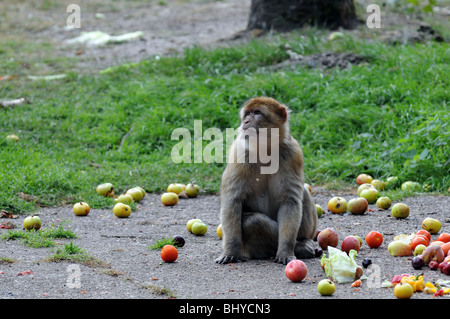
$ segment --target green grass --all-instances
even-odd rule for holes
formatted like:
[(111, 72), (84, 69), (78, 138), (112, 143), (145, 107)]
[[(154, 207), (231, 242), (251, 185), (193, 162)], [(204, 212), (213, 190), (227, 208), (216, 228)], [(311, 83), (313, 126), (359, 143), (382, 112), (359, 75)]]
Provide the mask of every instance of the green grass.
[(1, 234), (0, 239), (5, 240), (21, 240), (26, 246), (34, 248), (53, 247), (57, 244), (53, 240), (59, 238), (64, 238), (68, 239), (73, 238), (77, 238), (77, 235), (70, 230), (66, 229), (65, 226), (68, 222), (62, 222), (58, 227), (54, 226), (49, 227), (38, 230), (37, 231), (33, 230), (10, 230), (6, 233)]
[[(272, 37), (270, 41), (255, 40), (242, 46), (212, 50), (193, 48), (178, 57), (151, 59), (138, 63), (110, 69), (102, 74), (79, 74), (71, 70), (65, 79), (45, 82), (31, 81), (23, 77), (13, 81), (0, 81), (0, 97), (7, 100), (27, 95), (33, 103), (10, 109), (0, 109), (0, 208), (19, 213), (34, 211), (36, 205), (17, 196), (18, 192), (36, 196), (40, 205), (55, 205), (85, 200), (94, 208), (111, 207), (114, 200), (98, 197), (94, 187), (103, 182), (112, 182), (117, 194), (139, 184), (152, 193), (163, 191), (169, 183), (196, 181), (204, 192), (213, 193), (218, 191), (224, 163), (173, 163), (170, 156), (172, 148), (179, 140), (171, 140), (171, 132), (178, 127), (190, 129), (192, 136), (194, 120), (202, 120), (203, 130), (212, 127), (222, 130), (238, 127), (237, 111), (248, 98), (261, 95), (271, 96), (289, 105), (292, 110), (291, 132), (300, 142), (304, 150), (306, 181), (314, 185), (337, 180), (346, 183), (353, 183), (356, 176), (362, 171), (382, 180), (396, 174), (402, 181), (411, 180), (432, 185), (428, 191), (447, 192), (450, 185), (449, 118), (450, 46), (444, 42), (401, 46), (389, 46), (375, 41), (358, 39), (347, 36), (338, 42), (327, 42), (325, 32), (312, 29), (304, 32)], [(273, 72), (267, 67), (286, 59), (288, 55), (283, 48), (287, 43), (295, 51), (304, 55), (328, 51), (357, 53), (366, 56), (370, 63), (345, 69), (322, 70), (299, 67), (294, 70)], [(26, 62), (26, 56), (19, 57), (24, 61), (10, 60), (11, 46), (20, 51), (22, 45), (30, 51), (30, 44), (14, 43), (9, 39), (6, 45), (0, 41), (0, 70), (7, 70), (9, 74), (22, 74), (21, 62)], [(21, 140), (13, 145), (3, 142), (4, 136), (15, 133)], [(71, 61), (57, 60), (55, 73)], [(123, 138), (132, 127), (131, 132), (120, 147)]]

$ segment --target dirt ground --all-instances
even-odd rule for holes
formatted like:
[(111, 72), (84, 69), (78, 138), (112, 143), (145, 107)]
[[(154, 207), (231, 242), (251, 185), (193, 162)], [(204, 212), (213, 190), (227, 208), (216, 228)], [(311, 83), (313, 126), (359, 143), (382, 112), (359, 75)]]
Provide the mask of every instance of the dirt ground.
[[(29, 248), (19, 241), (0, 241), (0, 258), (12, 258), (13, 263), (0, 262), (0, 298), (9, 299), (142, 299), (146, 298), (227, 299), (300, 299), (321, 298), (316, 289), (317, 282), (325, 277), (319, 258), (304, 260), (308, 268), (308, 276), (300, 283), (292, 283), (285, 277), (284, 267), (269, 260), (257, 260), (220, 266), (213, 261), (221, 253), (221, 241), (214, 231), (219, 222), (219, 204), (217, 196), (204, 195), (195, 199), (183, 200), (175, 207), (162, 207), (158, 194), (148, 194), (128, 219), (116, 219), (110, 210), (94, 210), (86, 217), (74, 217), (71, 207), (42, 208), (38, 213), (45, 227), (69, 220), (68, 227), (80, 237), (72, 241), (104, 264), (99, 266), (45, 261), (55, 250), (51, 248)], [(114, 8), (98, 6), (88, 12), (82, 13), (82, 29), (65, 30), (67, 12), (22, 9), (17, 6), (8, 20), (17, 32), (28, 32), (37, 41), (52, 41), (59, 55), (77, 57), (77, 67), (98, 70), (117, 64), (136, 61), (156, 55), (172, 54), (194, 44), (208, 46), (230, 44), (236, 34), (245, 29), (251, 0), (199, 1), (192, 3), (169, 0), (162, 5), (154, 3), (129, 7), (124, 15), (123, 2), (117, 1)], [(426, 195), (402, 200), (412, 208), (410, 218), (399, 220), (392, 218), (389, 211), (380, 211), (371, 204), (373, 210), (362, 216), (325, 214), (319, 221), (319, 229), (331, 227), (337, 230), (341, 241), (347, 235), (358, 235), (363, 238), (372, 229), (384, 234), (384, 244), (378, 249), (371, 249), (364, 244), (357, 258), (359, 265), (368, 256), (374, 263), (364, 272), (376, 282), (370, 285), (365, 280), (360, 288), (352, 288), (350, 284), (338, 284), (336, 292), (330, 299), (364, 299), (373, 298), (388, 299), (395, 298), (391, 288), (381, 288), (378, 284), (397, 274), (407, 273), (416, 274), (424, 272), (426, 282), (450, 278), (440, 272), (427, 269), (416, 271), (411, 267), (411, 257), (391, 257), (386, 248), (396, 234), (407, 234), (418, 230), (423, 219), (428, 216), (441, 220), (443, 225), (442, 232), (450, 232), (450, 197)], [(79, 36), (80, 32), (100, 30), (114, 35), (142, 30), (145, 35), (139, 40), (102, 47), (66, 46), (63, 41)], [(184, 236), (187, 245), (179, 249), (179, 259), (173, 263), (162, 263), (158, 251), (147, 248), (163, 237), (169, 238), (177, 234)], [(314, 189), (314, 200), (324, 208), (331, 196), (340, 195), (348, 199), (355, 197), (356, 191), (341, 193)], [(209, 226), (205, 236), (196, 236), (187, 232), (185, 225), (190, 218), (200, 218)], [(402, 30), (383, 33), (385, 37), (407, 41)], [(416, 293), (413, 299), (433, 299), (432, 295)], [(11, 221), (20, 229), (23, 220), (21, 216)], [(17, 275), (28, 270), (33, 272), (28, 275)], [(378, 265), (379, 273), (371, 272)], [(63, 245), (71, 240), (59, 240)], [(0, 234), (6, 233), (7, 229), (0, 229)], [(412, 30), (417, 30), (417, 25), (412, 24)], [(103, 17), (94, 15), (102, 12)]]
[[(70, 207), (44, 208), (38, 212), (45, 228), (69, 220), (67, 226), (80, 238), (56, 240), (63, 245), (72, 242), (103, 263), (92, 266), (67, 262), (47, 262), (46, 258), (55, 253), (55, 248), (30, 248), (17, 240), (0, 241), (0, 256), (14, 259), (14, 263), (0, 263), (0, 298), (57, 299), (61, 298), (102, 299), (178, 298), (185, 299), (292, 299), (321, 298), (316, 289), (318, 281), (326, 277), (320, 266), (320, 258), (304, 259), (308, 269), (307, 277), (301, 283), (294, 283), (287, 279), (284, 273), (284, 266), (269, 260), (254, 260), (225, 265), (216, 264), (215, 260), (221, 253), (221, 241), (216, 234), (216, 228), (219, 223), (219, 202), (217, 196), (204, 195), (194, 199), (181, 200), (177, 206), (167, 207), (162, 205), (158, 194), (147, 194), (129, 218), (117, 219), (110, 210), (92, 210), (87, 217), (76, 217)], [(370, 258), (373, 264), (363, 272), (370, 279), (364, 280), (361, 287), (356, 289), (345, 283), (338, 284), (335, 294), (331, 298), (345, 299), (366, 298), (394, 299), (392, 288), (381, 288), (380, 284), (386, 279), (390, 280), (394, 275), (408, 273), (416, 275), (423, 272), (427, 282), (450, 278), (439, 271), (433, 271), (425, 267), (421, 271), (412, 269), (410, 257), (392, 257), (386, 248), (395, 235), (414, 232), (421, 228), (421, 221), (427, 216), (441, 220), (443, 227), (441, 232), (450, 232), (450, 198), (446, 196), (420, 196), (401, 200), (410, 206), (411, 214), (408, 218), (401, 220), (390, 217), (390, 210), (380, 211), (372, 204), (366, 214), (357, 216), (349, 213), (338, 215), (327, 212), (319, 219), (319, 230), (330, 226), (339, 233), (339, 246), (346, 235), (357, 235), (362, 238), (373, 229), (385, 235), (381, 248), (371, 249), (364, 243), (357, 257), (358, 265), (365, 258)], [(162, 262), (159, 250), (152, 250), (148, 248), (161, 238), (171, 238), (175, 235), (182, 235), (187, 243), (179, 249), (179, 258), (173, 263)], [(209, 226), (205, 236), (197, 236), (188, 232), (185, 225), (190, 218), (200, 218)], [(338, 194), (314, 188), (316, 203), (326, 208), (328, 200)], [(433, 299), (431, 294), (415, 293), (413, 299)], [(18, 229), (22, 228), (23, 215), (11, 220)], [(340, 194), (348, 200), (354, 197), (354, 191)], [(29, 275), (17, 275), (28, 270), (33, 272)], [(0, 229), (0, 234), (7, 233), (7, 229)]]

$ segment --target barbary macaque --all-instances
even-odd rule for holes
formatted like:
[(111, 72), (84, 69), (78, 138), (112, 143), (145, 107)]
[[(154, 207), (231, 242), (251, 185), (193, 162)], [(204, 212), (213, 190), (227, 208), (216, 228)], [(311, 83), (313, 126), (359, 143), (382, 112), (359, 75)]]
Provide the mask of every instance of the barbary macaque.
[(223, 229), (223, 253), (215, 262), (223, 264), (249, 259), (263, 259), (274, 258), (275, 262), (286, 264), (291, 260), (298, 258), (310, 258), (315, 256), (314, 237), (317, 229), (317, 212), (309, 191), (304, 186), (304, 177), (303, 154), (298, 142), (291, 136), (289, 129), (289, 108), (274, 99), (266, 97), (257, 97), (249, 100), (240, 111), (241, 122), (237, 136), (230, 149), (227, 166), (222, 176), (220, 196), (220, 216)]

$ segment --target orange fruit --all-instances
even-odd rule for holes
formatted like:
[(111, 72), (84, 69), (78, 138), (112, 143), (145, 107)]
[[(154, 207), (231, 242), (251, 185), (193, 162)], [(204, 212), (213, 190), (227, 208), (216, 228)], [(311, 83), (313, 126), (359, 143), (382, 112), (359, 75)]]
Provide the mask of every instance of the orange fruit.
[(450, 234), (448, 233), (442, 233), (442, 235), (441, 233), (437, 239), (438, 241), (442, 241), (442, 242), (446, 243), (450, 242)]
[(166, 245), (162, 248), (161, 253), (161, 258), (166, 262), (173, 262), (177, 259), (178, 255), (178, 251), (177, 250), (174, 246), (170, 245)]
[(370, 248), (376, 248), (380, 247), (383, 241), (383, 236), (381, 233), (374, 231), (372, 231), (367, 234), (365, 239), (367, 244)]
[(415, 249), (417, 245), (422, 244), (428, 247), (429, 243), (428, 239), (424, 236), (420, 235), (416, 235), (411, 241), (410, 246), (413, 251)]
[(416, 235), (421, 235), (425, 236), (428, 240), (429, 241), (431, 240), (431, 236), (429, 232), (427, 230), (423, 229), (422, 229), (418, 231), (417, 231)]

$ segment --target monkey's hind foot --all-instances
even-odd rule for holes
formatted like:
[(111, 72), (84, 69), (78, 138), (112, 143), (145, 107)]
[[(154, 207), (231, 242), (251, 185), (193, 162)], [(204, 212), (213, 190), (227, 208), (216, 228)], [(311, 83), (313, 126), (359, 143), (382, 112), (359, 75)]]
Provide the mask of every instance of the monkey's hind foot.
[(296, 242), (295, 251), (295, 256), (300, 259), (303, 258), (314, 258), (316, 255), (314, 244), (314, 241), (311, 239), (301, 239), (303, 240), (299, 240)]
[(216, 259), (216, 263), (222, 264), (235, 263), (239, 261), (243, 261), (244, 263), (248, 259), (241, 256), (233, 256), (221, 255), (220, 257)]

